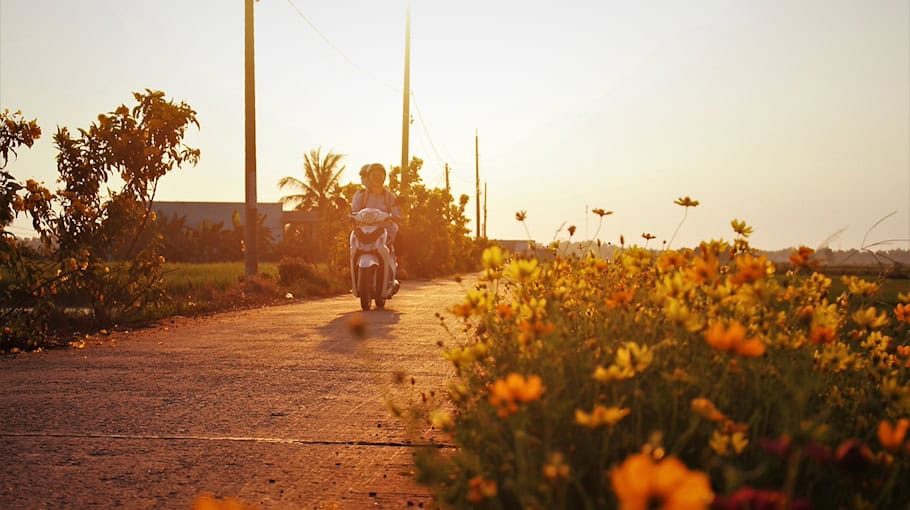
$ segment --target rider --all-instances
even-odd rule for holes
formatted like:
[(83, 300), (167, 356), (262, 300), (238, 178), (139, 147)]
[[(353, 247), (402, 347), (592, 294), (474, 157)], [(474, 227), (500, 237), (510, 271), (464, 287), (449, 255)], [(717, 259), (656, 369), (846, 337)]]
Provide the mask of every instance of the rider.
[(396, 195), (385, 187), (386, 171), (381, 163), (371, 163), (361, 167), (360, 172), (361, 182), (365, 188), (357, 191), (353, 197), (351, 205), (352, 213), (356, 213), (365, 208), (373, 208), (381, 210), (390, 214), (391, 218), (381, 224), (389, 234), (389, 245), (392, 245), (397, 235), (398, 229), (397, 221), (401, 220), (401, 214)]

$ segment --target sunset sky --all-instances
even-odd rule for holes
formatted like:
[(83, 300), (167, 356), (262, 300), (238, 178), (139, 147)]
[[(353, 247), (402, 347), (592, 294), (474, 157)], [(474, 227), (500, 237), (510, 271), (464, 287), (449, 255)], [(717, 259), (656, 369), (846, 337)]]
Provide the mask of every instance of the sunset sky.
[[(411, 0), (411, 86), (413, 93), (410, 153), (425, 160), (422, 176), (427, 185), (443, 187), (443, 163), (451, 165), (454, 193), (471, 195), (468, 211), (474, 229), (474, 133), (479, 133), (481, 179), (488, 185), (488, 237), (506, 239), (527, 237), (514, 212), (526, 209), (531, 235), (540, 242), (568, 236), (559, 225), (577, 225), (576, 239), (594, 235), (598, 219), (585, 210), (599, 207), (616, 212), (604, 219), (599, 238), (644, 244), (643, 231), (656, 235), (651, 248), (670, 237), (684, 213), (673, 201), (685, 194), (700, 201), (680, 230), (673, 247), (691, 246), (703, 239), (734, 237), (729, 222), (736, 217), (754, 226), (753, 245), (765, 249), (818, 245), (842, 230), (829, 244), (834, 249), (856, 248), (889, 239), (903, 240), (885, 247), (910, 248), (910, 2), (906, 0), (717, 0), (639, 2), (575, 0), (567, 2)], [(57, 174), (52, 136), (57, 127), (83, 128), (146, 88), (161, 90), (174, 100), (187, 102), (197, 111), (202, 130), (192, 130), (186, 142), (202, 150), (201, 162), (162, 179), (158, 200), (244, 201), (243, 0), (0, 0), (0, 106), (37, 119), (45, 135), (6, 167), (16, 178), (35, 178), (53, 186)], [(405, 0), (263, 0), (256, 4), (258, 198), (273, 203), (286, 193), (275, 185), (284, 175), (302, 176), (303, 153), (317, 147), (346, 155), (343, 182), (354, 181), (358, 167), (372, 161), (395, 166), (400, 160)], [(25, 234), (26, 221), (17, 221), (13, 232)], [(875, 222), (897, 211), (870, 232)]]

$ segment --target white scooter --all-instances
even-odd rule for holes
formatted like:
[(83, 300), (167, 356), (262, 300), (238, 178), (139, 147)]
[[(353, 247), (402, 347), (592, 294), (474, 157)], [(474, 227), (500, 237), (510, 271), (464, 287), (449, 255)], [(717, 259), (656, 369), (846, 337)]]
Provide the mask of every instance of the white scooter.
[(377, 309), (383, 309), (386, 301), (399, 291), (400, 284), (397, 278), (397, 263), (388, 243), (389, 234), (381, 224), (390, 218), (390, 214), (375, 208), (365, 208), (351, 215), (355, 222), (355, 227), (350, 236), (350, 264), (353, 295), (360, 298), (362, 309), (366, 311), (371, 309), (371, 300), (375, 302)]

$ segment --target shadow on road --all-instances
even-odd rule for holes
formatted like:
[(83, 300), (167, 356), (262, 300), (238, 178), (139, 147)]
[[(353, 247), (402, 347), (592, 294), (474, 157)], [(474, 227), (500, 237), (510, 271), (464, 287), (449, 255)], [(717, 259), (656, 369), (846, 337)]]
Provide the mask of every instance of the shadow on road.
[(317, 330), (325, 339), (318, 345), (318, 349), (329, 352), (338, 353), (350, 353), (356, 350), (361, 342), (368, 339), (374, 339), (391, 338), (391, 331), (400, 320), (401, 312), (394, 310), (374, 310), (363, 312), (358, 310), (340, 314), (334, 319)]

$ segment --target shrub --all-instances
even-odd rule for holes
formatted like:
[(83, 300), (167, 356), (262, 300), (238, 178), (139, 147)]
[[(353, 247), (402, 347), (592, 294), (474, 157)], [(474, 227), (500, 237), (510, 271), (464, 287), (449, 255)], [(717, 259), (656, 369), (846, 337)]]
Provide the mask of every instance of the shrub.
[(418, 479), (432, 489), (443, 503), (459, 508), (645, 508), (658, 507), (699, 508), (856, 507), (892, 508), (910, 503), (910, 487), (905, 482), (910, 471), (910, 303), (910, 293), (901, 294), (898, 306), (879, 304), (877, 283), (845, 275), (843, 293), (832, 293), (832, 279), (812, 268), (812, 251), (803, 247), (791, 257), (794, 267), (780, 276), (772, 263), (749, 247), (744, 233), (731, 244), (721, 241), (703, 242), (695, 249), (649, 251), (635, 246), (615, 251), (608, 260), (592, 253), (562, 256), (556, 251), (552, 262), (508, 256), (494, 246), (483, 252), (484, 276), (451, 311), (461, 327), (449, 328), (455, 340), (444, 353), (457, 373), (445, 390), (401, 411), (410, 425), (432, 426), (450, 434), (455, 453), (426, 448), (417, 453)]

